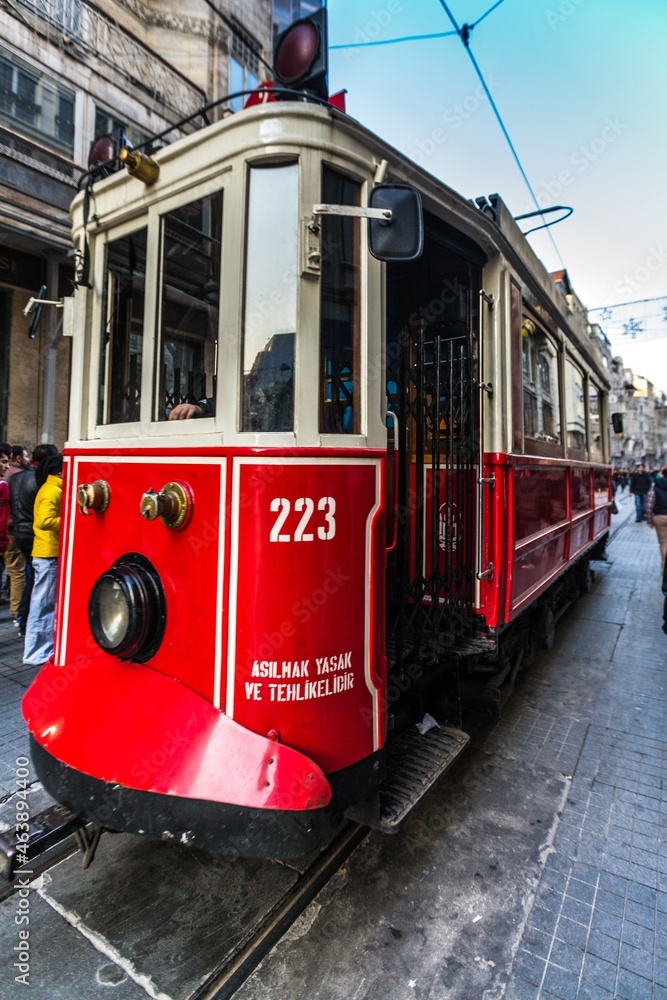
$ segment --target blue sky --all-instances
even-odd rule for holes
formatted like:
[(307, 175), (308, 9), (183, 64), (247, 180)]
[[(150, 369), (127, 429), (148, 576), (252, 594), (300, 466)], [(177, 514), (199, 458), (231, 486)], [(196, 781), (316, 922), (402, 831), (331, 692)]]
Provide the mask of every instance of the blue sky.
[[(482, 19), (471, 32), (471, 47), (540, 205), (565, 204), (575, 208), (572, 217), (551, 229), (557, 251), (546, 233), (531, 235), (531, 243), (550, 271), (566, 266), (576, 292), (588, 308), (667, 295), (667, 1), (655, 0), (504, 0), (484, 18), (495, 0), (447, 0), (458, 26)], [(329, 0), (330, 91), (347, 88), (347, 111), (466, 197), (498, 192), (515, 215), (534, 210), (534, 203), (462, 44), (457, 36), (351, 49), (335, 49), (339, 45), (450, 31), (452, 25), (439, 0)], [(626, 307), (601, 322), (614, 348), (635, 371), (667, 390), (667, 320), (662, 312), (665, 302)], [(648, 340), (645, 332), (633, 340), (621, 334), (622, 323), (634, 319), (661, 336)]]

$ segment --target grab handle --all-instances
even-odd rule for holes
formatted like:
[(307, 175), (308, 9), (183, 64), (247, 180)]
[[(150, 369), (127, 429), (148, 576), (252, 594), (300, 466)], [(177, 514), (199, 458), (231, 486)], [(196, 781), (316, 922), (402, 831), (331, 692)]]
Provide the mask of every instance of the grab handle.
[(398, 484), (399, 478), (398, 471), (398, 445), (400, 438), (400, 425), (396, 414), (391, 410), (387, 408), (387, 416), (392, 419), (394, 426), (394, 448), (393, 469), (394, 473), (393, 504), (393, 516), (394, 520), (393, 531), (393, 538), (391, 544), (387, 548), (388, 553), (395, 551), (398, 541), (398, 530), (399, 526), (398, 509)]

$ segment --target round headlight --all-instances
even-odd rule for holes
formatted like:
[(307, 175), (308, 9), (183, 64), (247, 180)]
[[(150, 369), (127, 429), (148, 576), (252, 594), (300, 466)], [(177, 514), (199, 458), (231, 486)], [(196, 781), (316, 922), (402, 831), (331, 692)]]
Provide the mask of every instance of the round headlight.
[(130, 553), (120, 559), (98, 579), (92, 590), (89, 605), (89, 620), (94, 639), (103, 650), (122, 659), (131, 659), (142, 663), (154, 655), (163, 637), (166, 617), (164, 594), (157, 571), (147, 559), (136, 553)]

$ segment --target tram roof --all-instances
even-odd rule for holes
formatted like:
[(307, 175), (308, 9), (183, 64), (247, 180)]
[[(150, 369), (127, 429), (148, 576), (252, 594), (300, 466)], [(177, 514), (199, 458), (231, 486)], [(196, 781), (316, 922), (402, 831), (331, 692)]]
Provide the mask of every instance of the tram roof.
[[(480, 205), (463, 197), (442, 180), (424, 169), (357, 120), (330, 105), (292, 101), (276, 101), (258, 105), (227, 116), (186, 135), (150, 154), (159, 163), (170, 194), (177, 181), (179, 160), (207, 146), (219, 144), (214, 160), (204, 160), (208, 177), (217, 162), (222, 166), (230, 156), (262, 147), (266, 154), (278, 155), (296, 147), (331, 148), (355, 159), (368, 171), (387, 160), (389, 179), (410, 183), (419, 188), (426, 210), (446, 220), (476, 244), (489, 258), (499, 254), (506, 258), (531, 294), (532, 304), (566, 334), (567, 339), (573, 342), (602, 380), (607, 382), (597, 341), (590, 333), (584, 309), (575, 294), (566, 295), (562, 280), (557, 283), (536, 254), (503, 201), (497, 194), (479, 200)], [(155, 185), (155, 191), (120, 170), (110, 176), (94, 182), (96, 223), (104, 227), (113, 224), (118, 217), (137, 214), (165, 195), (165, 181)], [(81, 190), (73, 201), (71, 209), (75, 232), (80, 223), (84, 194)], [(280, 122), (279, 130), (272, 123)]]

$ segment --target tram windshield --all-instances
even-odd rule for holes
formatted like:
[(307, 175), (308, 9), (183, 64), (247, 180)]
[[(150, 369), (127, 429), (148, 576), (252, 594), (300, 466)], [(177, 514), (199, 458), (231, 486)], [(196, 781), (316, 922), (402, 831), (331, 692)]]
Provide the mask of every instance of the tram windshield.
[(298, 192), (298, 164), (289, 163), (284, 165), (252, 166), (249, 172), (243, 344), (243, 402), (242, 425), (244, 431), (291, 431), (294, 423), (294, 360), (297, 304)]
[(105, 259), (103, 321), (100, 354), (100, 377), (98, 401), (98, 424), (124, 423), (140, 420), (143, 323), (146, 277), (146, 253), (147, 231), (145, 227), (107, 244)]
[(196, 403), (215, 397), (215, 375), (217, 364), (217, 337), (220, 300), (220, 282), (222, 210), (222, 192), (186, 204), (163, 216), (161, 220), (161, 285), (158, 347), (156, 356), (155, 391), (155, 420), (166, 420), (173, 408), (182, 403)]

